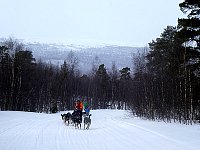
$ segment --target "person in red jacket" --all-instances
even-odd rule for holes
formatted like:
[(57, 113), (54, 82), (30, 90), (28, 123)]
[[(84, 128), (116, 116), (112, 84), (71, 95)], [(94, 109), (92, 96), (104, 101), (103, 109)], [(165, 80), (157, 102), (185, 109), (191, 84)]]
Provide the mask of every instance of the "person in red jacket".
[(83, 103), (79, 100), (78, 99), (75, 105), (75, 109), (80, 115), (80, 117), (82, 117), (83, 105)]
[(77, 100), (75, 104), (75, 109), (78, 110), (83, 110), (83, 103), (79, 100)]

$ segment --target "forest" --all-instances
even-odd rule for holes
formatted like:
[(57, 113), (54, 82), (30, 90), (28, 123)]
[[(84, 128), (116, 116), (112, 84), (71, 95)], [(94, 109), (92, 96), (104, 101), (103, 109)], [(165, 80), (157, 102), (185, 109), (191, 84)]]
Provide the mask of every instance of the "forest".
[(162, 120), (168, 122), (172, 121), (187, 124), (199, 123), (200, 119), (200, 0), (186, 0), (179, 4), (181, 10), (188, 17), (179, 19), (177, 27), (169, 26), (166, 27), (159, 37), (149, 43), (149, 48), (143, 48), (143, 51), (138, 51), (137, 55), (131, 58), (135, 68), (131, 74), (131, 69), (125, 66), (119, 71), (114, 64), (109, 72), (103, 63), (98, 66), (94, 65), (89, 74), (82, 75), (76, 68), (77, 60), (72, 51), (60, 67), (52, 64), (46, 63), (41, 60), (35, 60), (30, 49), (27, 49), (22, 43), (15, 39), (11, 38), (5, 40), (0, 43), (0, 110), (26, 111), (37, 112), (44, 112), (49, 113), (67, 110), (72, 110), (74, 101), (78, 98), (84, 101), (89, 101), (91, 109), (105, 109), (110, 108), (123, 109), (127, 109), (131, 110), (133, 114), (145, 119), (156, 120)]

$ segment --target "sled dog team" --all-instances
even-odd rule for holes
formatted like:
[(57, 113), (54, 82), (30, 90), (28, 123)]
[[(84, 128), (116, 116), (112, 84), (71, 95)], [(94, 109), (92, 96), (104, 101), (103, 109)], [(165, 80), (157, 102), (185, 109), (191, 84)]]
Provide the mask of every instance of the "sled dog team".
[(66, 125), (72, 124), (76, 127), (74, 128), (79, 128), (81, 129), (82, 118), (83, 116), (84, 129), (89, 129), (89, 128), (91, 124), (91, 114), (89, 114), (90, 110), (88, 106), (88, 103), (85, 103), (84, 106), (84, 112), (82, 112), (83, 108), (83, 105), (81, 101), (79, 100), (75, 102), (74, 109), (73, 113), (68, 112), (67, 114), (61, 114), (62, 119)]

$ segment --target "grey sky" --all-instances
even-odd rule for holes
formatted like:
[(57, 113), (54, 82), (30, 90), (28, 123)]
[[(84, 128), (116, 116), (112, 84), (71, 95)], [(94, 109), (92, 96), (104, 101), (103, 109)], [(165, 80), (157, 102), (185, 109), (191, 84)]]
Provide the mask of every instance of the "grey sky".
[(183, 0), (107, 0), (0, 0), (1, 9), (0, 10), (0, 37), (6, 38), (10, 36), (20, 39), (38, 41), (60, 42), (77, 44), (92, 43), (102, 43), (119, 45), (140, 46), (145, 46), (154, 39), (160, 36), (160, 34), (167, 25), (177, 25), (177, 19), (184, 16), (180, 10), (178, 4)]

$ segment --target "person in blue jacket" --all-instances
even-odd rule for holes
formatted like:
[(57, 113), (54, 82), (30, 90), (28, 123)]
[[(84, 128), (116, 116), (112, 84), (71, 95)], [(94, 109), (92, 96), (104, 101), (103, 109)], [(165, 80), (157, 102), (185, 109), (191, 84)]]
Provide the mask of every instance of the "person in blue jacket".
[(84, 102), (84, 110), (87, 116), (88, 114), (89, 116), (90, 110), (88, 102)]

